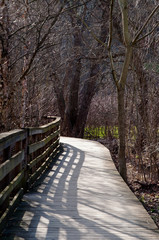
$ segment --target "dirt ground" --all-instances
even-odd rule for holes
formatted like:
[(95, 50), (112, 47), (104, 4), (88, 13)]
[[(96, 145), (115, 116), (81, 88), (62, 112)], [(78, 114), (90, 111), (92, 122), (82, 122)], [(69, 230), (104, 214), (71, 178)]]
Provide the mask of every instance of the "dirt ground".
[(152, 218), (158, 227), (159, 229), (159, 184), (146, 184), (138, 182), (132, 181), (130, 182), (128, 182), (128, 184), (131, 189), (138, 198), (142, 203), (145, 208)]

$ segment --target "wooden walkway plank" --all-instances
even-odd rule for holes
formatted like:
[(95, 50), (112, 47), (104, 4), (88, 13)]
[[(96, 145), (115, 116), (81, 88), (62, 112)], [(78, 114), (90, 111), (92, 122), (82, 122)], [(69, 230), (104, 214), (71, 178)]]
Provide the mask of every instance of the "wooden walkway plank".
[(127, 240), (155, 240), (159, 239), (159, 232), (155, 224), (141, 204), (121, 178), (115, 167), (108, 150), (104, 146), (99, 143), (87, 140), (62, 137), (61, 141), (63, 144), (63, 151), (59, 156), (56, 162), (44, 176), (41, 182), (38, 182), (36, 187), (24, 196), (22, 201), (10, 220), (6, 229), (0, 239), (15, 240), (71, 240)]

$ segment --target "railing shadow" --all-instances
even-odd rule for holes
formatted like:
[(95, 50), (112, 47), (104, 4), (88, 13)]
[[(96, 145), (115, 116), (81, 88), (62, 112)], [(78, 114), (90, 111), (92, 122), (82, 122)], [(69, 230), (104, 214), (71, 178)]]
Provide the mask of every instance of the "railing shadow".
[[(8, 226), (4, 233), (4, 239), (9, 237), (9, 239), (13, 239), (18, 237), (21, 239), (59, 239), (60, 234), (67, 234), (59, 231), (61, 229), (65, 229), (67, 222), (61, 221), (62, 215), (69, 218), (78, 218), (77, 201), (72, 202), (72, 198), (77, 199), (77, 183), (79, 174), (84, 161), (84, 152), (67, 144), (62, 146), (62, 150), (51, 165), (49, 171), (42, 176), (37, 182), (35, 186), (31, 189), (29, 193), (25, 194), (23, 200), (20, 204), (16, 211), (9, 221)], [(67, 226), (68, 233), (72, 225)], [(77, 235), (79, 234), (77, 228)]]

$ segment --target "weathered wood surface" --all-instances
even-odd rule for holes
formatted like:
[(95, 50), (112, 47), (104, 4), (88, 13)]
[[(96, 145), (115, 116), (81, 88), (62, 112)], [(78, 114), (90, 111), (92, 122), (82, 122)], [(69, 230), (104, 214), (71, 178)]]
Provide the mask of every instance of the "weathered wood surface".
[(54, 123), (53, 125), (52, 122), (48, 124), (46, 124), (42, 126), (35, 128), (37, 127), (30, 127), (29, 130), (29, 136), (32, 136), (38, 134), (44, 133), (50, 130), (51, 130), (57, 126), (59, 126), (59, 124), (61, 120), (61, 118), (59, 117), (50, 117), (52, 116), (48, 117), (47, 118), (52, 120)]
[(159, 239), (159, 233), (156, 226), (146, 211), (121, 178), (115, 168), (108, 150), (99, 143), (85, 140), (70, 138), (61, 138), (63, 145), (63, 152), (59, 156), (56, 162), (48, 172), (32, 191), (24, 195), (23, 200), (10, 220), (6, 229), (3, 235), (0, 239), (6, 239), (45, 240), (83, 240), (87, 239), (91, 240), (95, 239), (102, 240), (155, 240)]
[(24, 160), (24, 150), (20, 151), (0, 165), (0, 181), (10, 172), (19, 164)]
[(2, 151), (4, 149), (17, 142), (25, 139), (26, 137), (26, 132), (24, 130), (16, 129), (17, 130), (12, 130), (8, 132), (2, 133), (0, 135), (0, 151)]
[(54, 138), (59, 135), (59, 130), (56, 131), (40, 141), (33, 144), (29, 145), (29, 154), (33, 153), (34, 152), (43, 147), (48, 143)]

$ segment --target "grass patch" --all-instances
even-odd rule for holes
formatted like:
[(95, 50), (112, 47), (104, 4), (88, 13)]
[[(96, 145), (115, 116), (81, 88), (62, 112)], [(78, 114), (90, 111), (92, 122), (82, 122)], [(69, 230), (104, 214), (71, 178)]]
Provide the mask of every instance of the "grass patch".
[(118, 128), (117, 126), (109, 127), (111, 126), (102, 126), (98, 127), (90, 126), (88, 127), (86, 127), (85, 130), (84, 134), (84, 138), (93, 139), (99, 138), (102, 139), (109, 137), (117, 138), (119, 137)]

